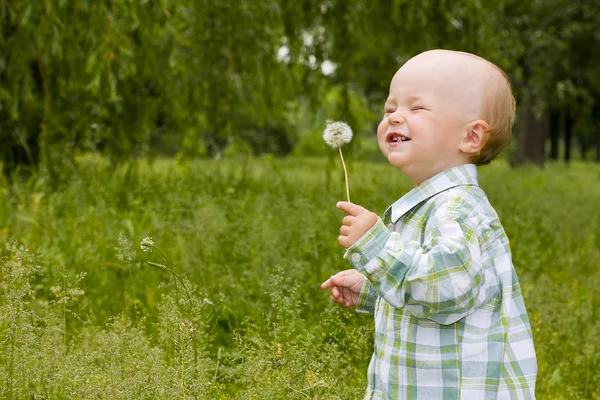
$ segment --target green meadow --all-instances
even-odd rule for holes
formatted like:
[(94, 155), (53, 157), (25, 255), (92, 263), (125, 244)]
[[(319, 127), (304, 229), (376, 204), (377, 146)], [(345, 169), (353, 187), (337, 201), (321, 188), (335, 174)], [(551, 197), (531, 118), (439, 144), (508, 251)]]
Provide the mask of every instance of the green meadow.
[[(10, 181), (0, 180), (0, 399), (362, 399), (372, 346), (373, 318), (336, 307), (318, 285), (332, 273), (349, 268), (337, 239), (342, 213), (334, 205), (345, 196), (342, 168), (336, 158), (239, 158), (216, 161), (140, 160), (115, 168), (105, 159), (87, 155), (78, 159), (78, 165), (57, 181), (40, 174)], [(600, 165), (581, 163), (512, 168), (502, 160), (480, 169), (480, 182), (499, 214), (510, 239), (515, 263), (531, 321), (539, 364), (538, 399), (600, 399)], [(378, 214), (412, 187), (410, 182), (388, 164), (349, 161), (351, 199)], [(154, 242), (151, 251), (143, 252), (139, 242), (150, 236)]]

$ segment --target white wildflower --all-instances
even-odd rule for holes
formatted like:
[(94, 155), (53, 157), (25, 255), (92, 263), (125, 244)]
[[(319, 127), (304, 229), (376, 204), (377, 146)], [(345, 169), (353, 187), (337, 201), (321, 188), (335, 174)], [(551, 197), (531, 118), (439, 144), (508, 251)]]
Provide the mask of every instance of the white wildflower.
[(79, 288), (69, 288), (67, 291), (68, 294), (72, 297), (79, 297), (84, 295), (85, 294), (84, 290), (83, 290)]
[(203, 303), (206, 304), (210, 305), (214, 305), (214, 303), (209, 299), (205, 297), (203, 300)]
[(348, 143), (352, 140), (353, 134), (351, 127), (347, 123), (340, 121), (331, 121), (327, 120), (327, 125), (323, 133), (323, 138), (326, 143), (333, 148), (337, 148), (343, 145)]
[(341, 147), (352, 140), (353, 133), (351, 128), (347, 123), (340, 121), (331, 121), (327, 120), (327, 125), (323, 133), (323, 138), (326, 143), (333, 148), (338, 148), (344, 172), (345, 183), (346, 189), (347, 201), (350, 202), (349, 187), (348, 174)]
[(140, 245), (143, 252), (152, 251), (152, 247), (154, 246), (154, 243), (151, 237), (146, 237), (141, 241)]

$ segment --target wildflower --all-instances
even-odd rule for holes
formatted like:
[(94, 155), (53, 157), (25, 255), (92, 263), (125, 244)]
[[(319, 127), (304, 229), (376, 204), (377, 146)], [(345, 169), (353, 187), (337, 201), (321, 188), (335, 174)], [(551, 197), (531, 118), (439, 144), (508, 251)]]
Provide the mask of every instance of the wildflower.
[(183, 320), (185, 321), (180, 321), (179, 324), (180, 331), (184, 331), (187, 329), (191, 328), (193, 324), (192, 323), (191, 321)]
[(140, 245), (143, 252), (152, 251), (152, 247), (154, 246), (154, 243), (151, 237), (147, 237), (141, 241)]
[(206, 304), (210, 305), (214, 305), (214, 303), (209, 299), (205, 297), (203, 300), (203, 303)]
[(85, 294), (84, 290), (83, 290), (79, 288), (70, 288), (67, 290), (67, 294), (68, 294), (72, 297), (79, 297), (84, 295)]
[(352, 140), (353, 134), (352, 130), (348, 124), (344, 122), (338, 121), (332, 121), (328, 120), (327, 125), (323, 133), (323, 138), (326, 143), (333, 148), (337, 148), (343, 145), (348, 143)]
[(348, 175), (342, 151), (341, 146), (352, 141), (353, 131), (347, 123), (339, 121), (331, 121), (327, 120), (327, 125), (323, 133), (323, 138), (326, 143), (333, 148), (338, 148), (344, 171), (345, 182), (347, 198), (347, 201), (350, 202), (349, 190)]
[(159, 248), (155, 246), (153, 241), (151, 237), (147, 237), (141, 241), (140, 245), (143, 252), (149, 251), (151, 252), (153, 248), (157, 250), (165, 259), (167, 263), (167, 265), (146, 261), (147, 264), (153, 267), (161, 270), (170, 272), (180, 283), (184, 290), (191, 304), (192, 300), (190, 295), (183, 281), (179, 275), (174, 271), (169, 260), (163, 252)]

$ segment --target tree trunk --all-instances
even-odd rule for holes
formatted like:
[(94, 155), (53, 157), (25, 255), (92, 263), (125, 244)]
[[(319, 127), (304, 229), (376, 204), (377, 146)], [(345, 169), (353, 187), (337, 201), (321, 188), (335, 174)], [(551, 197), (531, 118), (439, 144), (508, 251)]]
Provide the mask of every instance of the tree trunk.
[(600, 132), (597, 132), (596, 137), (596, 162), (599, 163), (600, 163)]
[(550, 125), (547, 117), (539, 119), (535, 116), (531, 107), (531, 95), (527, 92), (524, 97), (524, 101), (519, 112), (519, 122), (518, 147), (515, 160), (516, 164), (529, 163), (533, 163), (542, 166), (545, 160), (545, 139)]
[(550, 124), (549, 129), (550, 139), (551, 145), (549, 158), (555, 161), (559, 159), (559, 149), (560, 127), (560, 113), (553, 109), (550, 113)]
[(573, 118), (568, 111), (565, 118), (565, 159), (566, 163), (570, 163), (571, 159), (571, 152), (572, 136)]
[(586, 157), (588, 150), (588, 143), (587, 139), (584, 134), (581, 133), (581, 130), (575, 132), (576, 139), (579, 146), (582, 161), (586, 161)]

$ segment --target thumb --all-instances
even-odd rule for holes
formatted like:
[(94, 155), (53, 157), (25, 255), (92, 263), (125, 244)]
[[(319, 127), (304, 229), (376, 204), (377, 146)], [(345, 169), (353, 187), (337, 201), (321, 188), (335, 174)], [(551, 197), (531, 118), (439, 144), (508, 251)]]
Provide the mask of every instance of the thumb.
[(349, 202), (341, 201), (336, 204), (336, 207), (344, 211), (349, 215), (356, 216), (365, 211), (365, 210), (366, 209), (359, 205)]
[(330, 288), (334, 286), (333, 280), (333, 276), (330, 277), (330, 278), (325, 281), (321, 284), (321, 288), (324, 289)]

